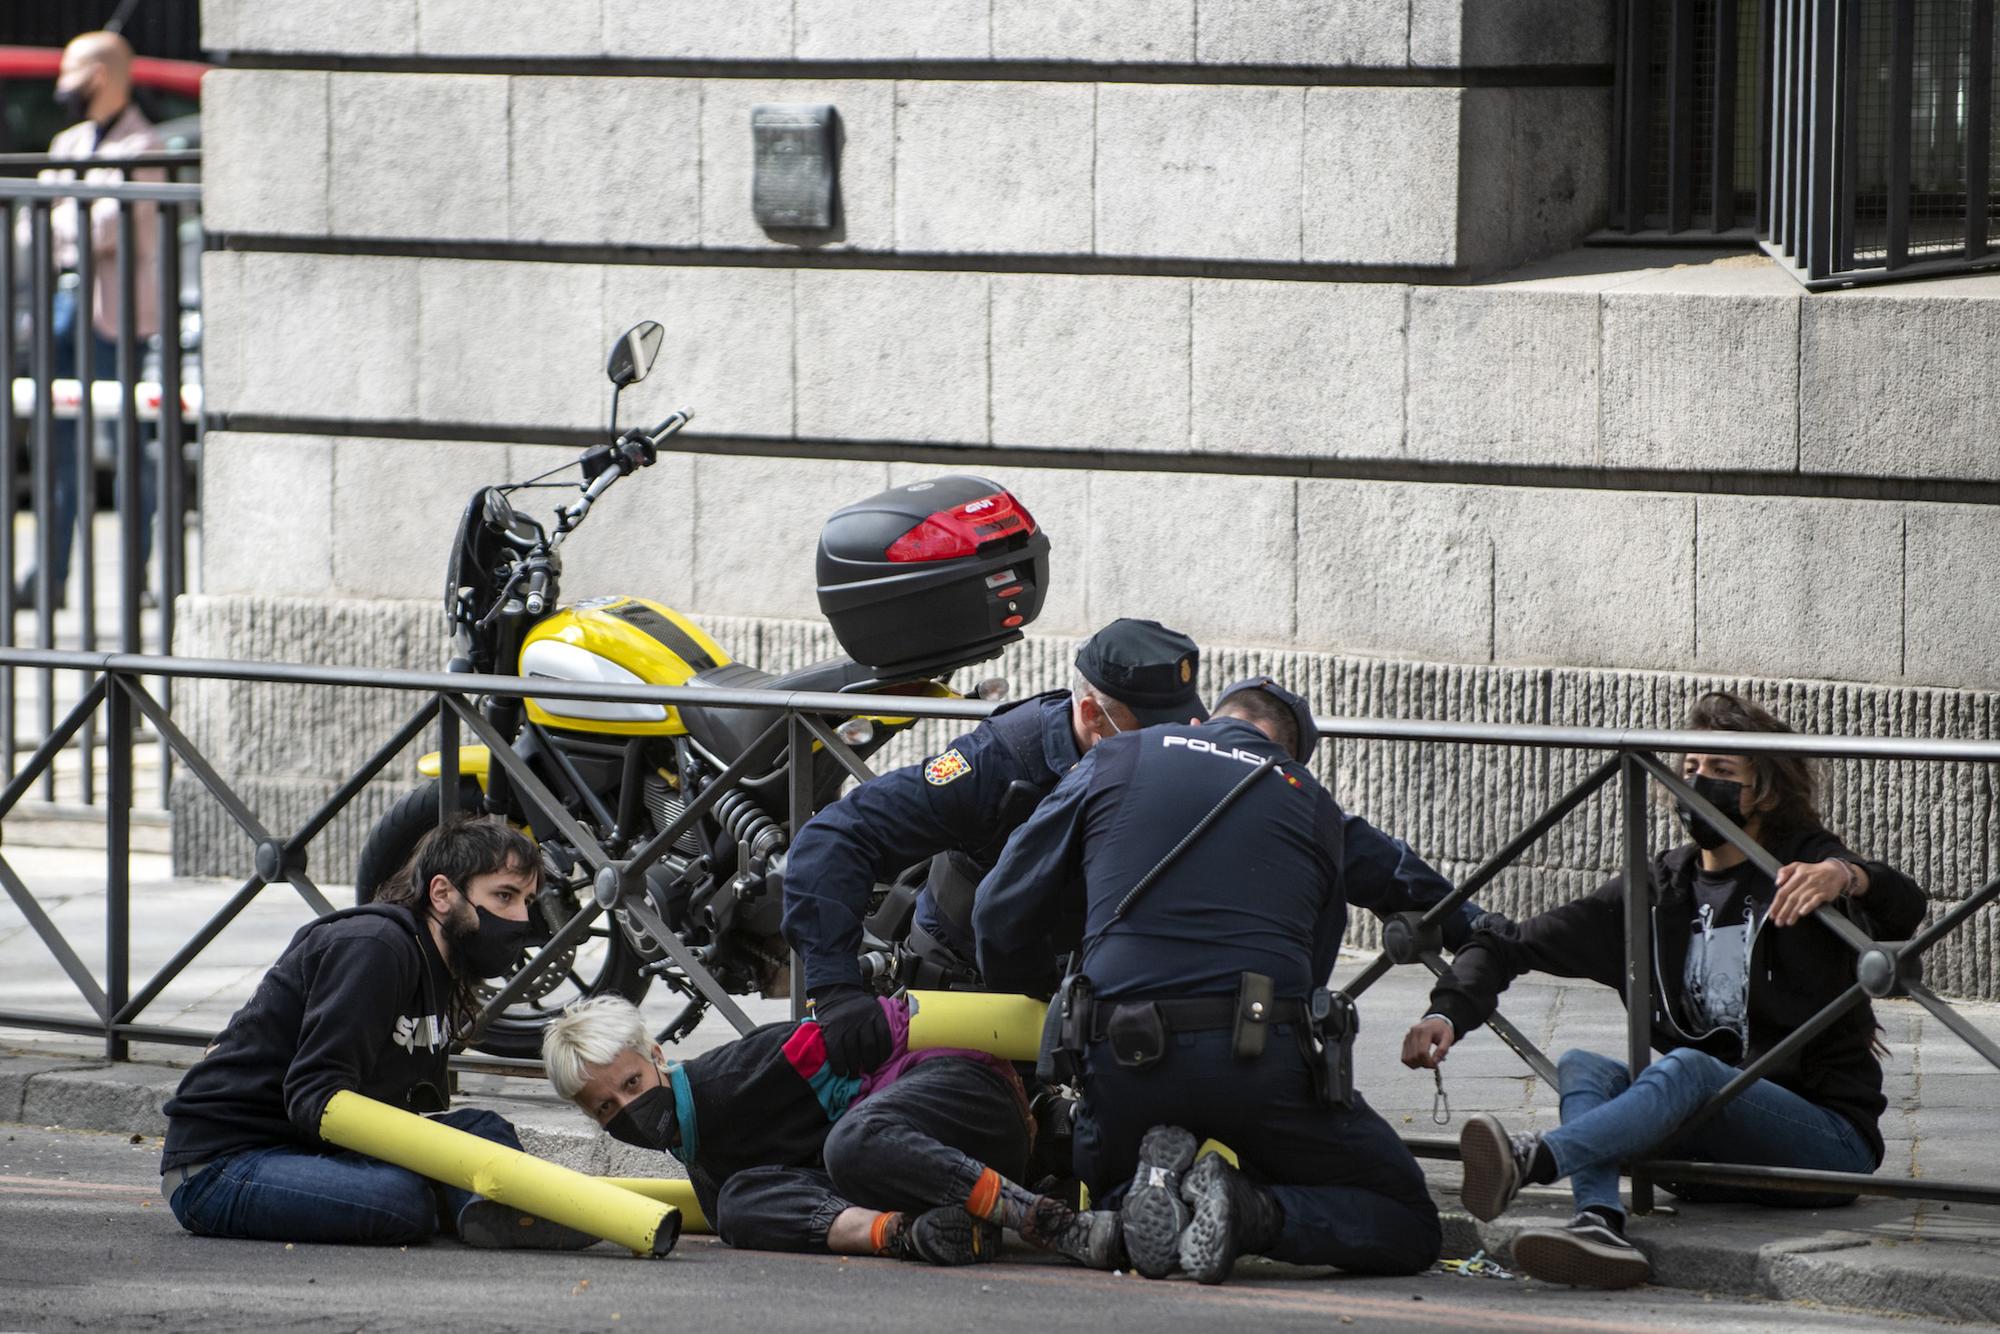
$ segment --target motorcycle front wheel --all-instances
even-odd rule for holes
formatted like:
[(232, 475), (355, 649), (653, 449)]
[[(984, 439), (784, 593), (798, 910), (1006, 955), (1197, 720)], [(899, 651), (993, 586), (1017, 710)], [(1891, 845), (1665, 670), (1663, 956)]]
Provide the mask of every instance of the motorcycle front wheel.
[[(569, 957), (538, 978), (526, 997), (491, 1023), (473, 1048), (497, 1056), (539, 1060), (542, 1029), (568, 1004), (588, 996), (616, 993), (638, 1003), (652, 981), (642, 970), (643, 959), (607, 915), (594, 925)], [(397, 801), (370, 832), (356, 866), (356, 903), (370, 903), (383, 883), (403, 871), (422, 836), (437, 826), (440, 779), (431, 779)], [(544, 885), (532, 910), (550, 934), (586, 903), (588, 889), (549, 882)], [(463, 810), (476, 809), (482, 793), (474, 779), (460, 778), (459, 807)], [(479, 984), (481, 996), (492, 997), (506, 980), (496, 979)]]

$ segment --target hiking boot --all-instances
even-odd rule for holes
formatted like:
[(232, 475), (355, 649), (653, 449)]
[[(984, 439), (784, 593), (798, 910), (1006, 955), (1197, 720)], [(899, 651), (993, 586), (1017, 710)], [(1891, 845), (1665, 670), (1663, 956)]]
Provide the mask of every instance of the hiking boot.
[(999, 1258), (1002, 1247), (1002, 1230), (998, 1225), (976, 1218), (959, 1205), (931, 1209), (909, 1218), (891, 1246), (890, 1253), (899, 1259), (918, 1261), (941, 1266), (958, 1266), (986, 1262)]
[(1037, 1204), (1033, 1213), (1020, 1231), (1023, 1240), (1040, 1249), (1060, 1254), (1088, 1268), (1103, 1270), (1118, 1268), (1124, 1261), (1119, 1214), (1107, 1211), (1076, 1211), (1053, 1199), (1044, 1197)]
[(1198, 1143), (1191, 1132), (1174, 1126), (1157, 1126), (1148, 1131), (1141, 1142), (1138, 1166), (1120, 1211), (1124, 1244), (1134, 1270), (1148, 1278), (1165, 1278), (1177, 1264), (1181, 1235), (1191, 1219), (1191, 1210), (1181, 1197), (1182, 1180), (1193, 1163)]
[(1219, 1284), (1229, 1276), (1239, 1255), (1261, 1253), (1276, 1243), (1283, 1220), (1282, 1208), (1269, 1192), (1251, 1182), (1221, 1154), (1212, 1153), (1203, 1157), (1185, 1177), (1181, 1194), (1191, 1208), (1191, 1219), (1180, 1238), (1178, 1253), (1180, 1268), (1203, 1284)]
[(1514, 1264), (1528, 1276), (1547, 1282), (1602, 1289), (1627, 1288), (1648, 1280), (1651, 1269), (1645, 1255), (1595, 1210), (1585, 1210), (1563, 1227), (1535, 1227), (1520, 1231), (1513, 1244)]
[(1486, 1222), (1502, 1214), (1526, 1182), (1540, 1142), (1540, 1134), (1524, 1133), (1510, 1136), (1496, 1117), (1483, 1113), (1471, 1116), (1460, 1134), (1460, 1146), (1463, 1171), (1461, 1198), (1468, 1211), (1477, 1219)]
[(600, 1239), (590, 1234), (541, 1218), (495, 1200), (475, 1199), (461, 1210), (457, 1222), (458, 1237), (465, 1246), (482, 1249), (578, 1250), (594, 1245)]

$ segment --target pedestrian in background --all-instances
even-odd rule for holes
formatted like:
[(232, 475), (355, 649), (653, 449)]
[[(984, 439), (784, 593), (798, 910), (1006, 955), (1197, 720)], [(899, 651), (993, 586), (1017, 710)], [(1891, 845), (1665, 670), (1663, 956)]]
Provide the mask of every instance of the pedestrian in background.
[[(88, 367), (82, 367), (85, 381), (114, 380), (118, 374), (118, 336), (123, 312), (118, 263), (120, 201), (108, 198), (84, 202), (68, 198), (51, 207), (49, 218), (53, 260), (59, 274), (50, 315), (56, 380), (79, 378), (77, 323), (89, 301)], [(161, 142), (151, 123), (132, 98), (132, 47), (118, 33), (92, 32), (74, 38), (63, 52), (55, 92), (56, 101), (74, 121), (51, 140), (49, 156), (60, 159), (120, 159), (160, 150)], [(78, 520), (95, 506), (80, 490), (76, 418), (58, 417), (53, 433), (54, 511), (37, 517), (51, 526), (49, 576), (52, 606), (66, 606), (66, 588)], [(156, 206), (140, 202), (132, 206), (133, 323), (140, 343), (160, 332)], [(164, 181), (161, 168), (96, 165), (82, 169), (50, 168), (38, 173), (39, 180), (57, 182)], [(142, 465), (139, 483), (142, 516), (140, 566), (150, 560), (152, 517), (157, 508), (155, 468)], [(92, 291), (80, 293), (81, 253), (87, 244), (92, 260)], [(32, 569), (22, 580), (16, 598), (23, 606), (32, 602), (38, 575)], [(17, 223), (17, 243), (27, 243), (31, 218), (25, 210)], [(140, 347), (130, 350), (136, 368)]]

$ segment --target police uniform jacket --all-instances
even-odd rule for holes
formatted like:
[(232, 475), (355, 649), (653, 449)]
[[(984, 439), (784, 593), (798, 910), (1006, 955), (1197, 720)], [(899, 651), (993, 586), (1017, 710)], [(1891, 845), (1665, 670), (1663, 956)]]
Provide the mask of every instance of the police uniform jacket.
[[(1007, 792), (1015, 781), (1029, 783), (1037, 797), (1050, 791), (1081, 757), (1070, 722), (1070, 693), (1063, 689), (1008, 704), (927, 762), (892, 771), (860, 786), (814, 816), (797, 837), (787, 857), (783, 930), (804, 961), (808, 989), (861, 982), (858, 962), (864, 921), (874, 886), (939, 853), (957, 850), (986, 867), (996, 858), (1019, 817), (1008, 809)], [(918, 924), (970, 960), (974, 948), (925, 895), (917, 905)]]
[[(1351, 902), (1384, 913), (1422, 908), (1450, 890), (1447, 883), (1399, 843), (1346, 813), (1304, 767), (1246, 721), (1222, 717), (1205, 724), (1157, 726), (1103, 740), (1065, 777), (1013, 837), (978, 891), (973, 914), (980, 966), (994, 989), (1047, 993), (1055, 982), (1049, 938), (1067, 908), (1085, 908), (1082, 968), (1102, 997), (1175, 997), (1234, 992), (1244, 970), (1271, 976), (1278, 997), (1300, 997), (1329, 978)], [(1110, 924), (1116, 904), (1257, 764), (1269, 756), (1280, 760), (1161, 875), (1121, 921)]]

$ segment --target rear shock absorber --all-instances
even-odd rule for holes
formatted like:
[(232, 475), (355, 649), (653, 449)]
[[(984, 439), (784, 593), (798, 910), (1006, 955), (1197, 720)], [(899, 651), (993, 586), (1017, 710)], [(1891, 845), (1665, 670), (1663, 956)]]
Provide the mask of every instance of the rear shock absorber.
[(757, 804), (754, 798), (739, 789), (734, 789), (720, 797), (712, 808), (716, 821), (731, 841), (742, 847), (747, 847), (752, 858), (760, 862), (765, 861), (788, 845), (782, 826)]

